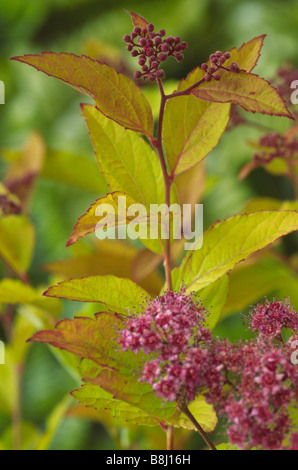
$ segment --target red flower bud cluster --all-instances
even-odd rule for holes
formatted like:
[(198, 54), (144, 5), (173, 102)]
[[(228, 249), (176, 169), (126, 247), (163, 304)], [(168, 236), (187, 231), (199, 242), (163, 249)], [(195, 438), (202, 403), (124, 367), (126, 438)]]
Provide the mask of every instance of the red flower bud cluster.
[(127, 43), (126, 49), (130, 52), (133, 57), (138, 57), (138, 62), (142, 70), (139, 70), (134, 73), (134, 77), (138, 79), (142, 77), (153, 81), (157, 78), (163, 78), (165, 74), (164, 70), (160, 68), (160, 64), (166, 61), (168, 57), (173, 56), (179, 63), (184, 57), (182, 52), (187, 48), (187, 42), (181, 42), (180, 37), (176, 37), (170, 36), (165, 38), (166, 33), (164, 29), (154, 33), (154, 25), (148, 24), (146, 28), (143, 28), (136, 26), (130, 35), (124, 35), (123, 39), (125, 43)]
[(228, 52), (215, 51), (215, 53), (210, 55), (209, 59), (211, 66), (204, 62), (201, 66), (201, 70), (206, 71), (205, 80), (211, 82), (212, 78), (216, 80), (220, 80), (221, 76), (218, 72), (220, 69), (234, 72), (238, 73), (242, 70), (239, 67), (238, 63), (234, 62), (228, 67), (223, 65), (232, 55)]
[(270, 163), (273, 159), (278, 158), (282, 158), (286, 160), (290, 160), (289, 163), (293, 163), (293, 159), (298, 156), (298, 141), (296, 136), (288, 136), (275, 132), (262, 136), (259, 140), (259, 146), (263, 147), (263, 151), (254, 154), (254, 163), (257, 165)]

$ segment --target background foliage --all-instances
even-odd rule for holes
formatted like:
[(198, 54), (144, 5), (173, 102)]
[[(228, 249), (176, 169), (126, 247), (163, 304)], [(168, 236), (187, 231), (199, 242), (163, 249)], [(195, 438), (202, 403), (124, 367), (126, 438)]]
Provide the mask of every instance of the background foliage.
[[(297, 68), (297, 41), (298, 8), (296, 1), (263, 0), (259, 2), (239, 0), (203, 0), (132, 2), (93, 0), (46, 0), (42, 2), (14, 0), (0, 5), (0, 78), (6, 85), (6, 104), (1, 106), (0, 135), (1, 158), (0, 169), (2, 179), (19, 155), (34, 155), (41, 165), (33, 171), (42, 173), (36, 180), (29, 210), (31, 221), (36, 230), (35, 236), (25, 219), (22, 223), (23, 238), (18, 259), (14, 260), (16, 270), (28, 272), (31, 283), (39, 291), (58, 280), (84, 275), (83, 268), (89, 273), (122, 275), (131, 270), (136, 254), (135, 247), (128, 247), (123, 255), (122, 246), (116, 242), (101, 249), (90, 241), (81, 241), (69, 248), (64, 247), (76, 220), (96, 198), (107, 193), (106, 183), (97, 168), (85, 124), (80, 114), (79, 102), (92, 102), (64, 85), (33, 70), (8, 61), (8, 57), (51, 50), (84, 54), (107, 61), (120, 71), (131, 74), (132, 63), (122, 44), (122, 36), (131, 30), (130, 18), (120, 9), (125, 7), (146, 17), (159, 28), (164, 27), (169, 34), (179, 35), (190, 44), (182, 63), (168, 61), (166, 71), (169, 89), (197, 65), (205, 61), (211, 52), (236, 47), (255, 36), (267, 33), (257, 73), (270, 79), (287, 60)], [(12, 284), (8, 287), (14, 292), (17, 311), (13, 327), (5, 320), (0, 328), (1, 338), (6, 339), (9, 331), (11, 347), (7, 349), (6, 366), (0, 366), (0, 448), (12, 448), (18, 445), (16, 426), (22, 416), (21, 443), (23, 448), (77, 449), (134, 448), (157, 448), (163, 445), (162, 431), (119, 426), (108, 414), (97, 415), (78, 407), (73, 408), (67, 391), (78, 387), (78, 377), (70, 374), (66, 364), (70, 357), (56, 357), (54, 351), (37, 344), (24, 346), (24, 341), (38, 328), (52, 325), (55, 319), (81, 313), (82, 306), (73, 302), (61, 302), (47, 298), (42, 305), (37, 292), (21, 292), (20, 285)], [(281, 176), (273, 176), (260, 167), (240, 183), (237, 175), (243, 166), (252, 159), (253, 150), (245, 142), (258, 139), (262, 133), (257, 129), (239, 126), (224, 135), (219, 146), (213, 151), (206, 162), (207, 175), (203, 197), (205, 229), (217, 219), (223, 219), (242, 210), (248, 200), (257, 196), (268, 196), (283, 200), (294, 199), (294, 190), (288, 180)], [(236, 339), (245, 336), (240, 311), (245, 312), (249, 304), (263, 297), (291, 295), (292, 304), (298, 309), (296, 272), (266, 251), (256, 263), (250, 262), (231, 275), (231, 293), (222, 320), (217, 327), (217, 333)], [(283, 132), (289, 125), (286, 119), (255, 115), (249, 119)], [(297, 250), (297, 233), (286, 237), (277, 252), (284, 256), (294, 255)], [(162, 281), (162, 270), (142, 280), (144, 287), (157, 294)], [(181, 447), (197, 448), (202, 444), (198, 436), (191, 436), (179, 430), (178, 441)], [(159, 97), (155, 86), (145, 86), (144, 91), (157, 110)], [(12, 307), (6, 305), (0, 284), (1, 319), (9, 319)], [(0, 264), (1, 278), (11, 275), (6, 266)], [(116, 257), (121, 253), (124, 257), (120, 270)], [(76, 263), (57, 262), (75, 257)], [(32, 165), (32, 159), (24, 157), (28, 168)], [(253, 279), (253, 286), (247, 286), (247, 278)]]

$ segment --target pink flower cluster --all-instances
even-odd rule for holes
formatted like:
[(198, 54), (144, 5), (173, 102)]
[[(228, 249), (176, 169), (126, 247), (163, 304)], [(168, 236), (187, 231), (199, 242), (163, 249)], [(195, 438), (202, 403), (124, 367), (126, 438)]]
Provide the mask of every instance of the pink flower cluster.
[(267, 301), (258, 304), (251, 310), (247, 320), (250, 326), (247, 328), (258, 332), (259, 334), (272, 339), (280, 335), (283, 328), (292, 330), (293, 331), (298, 331), (298, 315), (296, 311), (292, 309), (289, 300), (285, 299), (283, 302), (279, 301), (275, 301), (271, 302)]
[[(140, 380), (151, 384), (157, 395), (167, 401), (176, 401), (182, 404), (193, 400), (199, 392), (204, 395), (208, 403), (212, 404), (222, 418), (226, 420), (230, 442), (244, 449), (258, 448), (269, 449), (283, 449), (285, 437), (289, 438), (293, 449), (297, 446), (297, 433), (292, 427), (289, 415), (289, 406), (297, 406), (298, 392), (298, 368), (290, 360), (292, 351), (291, 340), (297, 338), (298, 330), (297, 313), (291, 309), (288, 301), (258, 304), (248, 318), (251, 330), (257, 330), (260, 336), (250, 341), (233, 344), (228, 341), (212, 337), (211, 332), (205, 325), (206, 312), (201, 304), (195, 301), (192, 295), (187, 295), (183, 291), (179, 293), (168, 292), (149, 303), (144, 313), (139, 316), (130, 317), (120, 335), (119, 342), (124, 350), (141, 351), (150, 355), (144, 366)], [(281, 328), (290, 328), (295, 335), (286, 343), (281, 342)], [(277, 337), (279, 342), (273, 340)]]
[[(141, 379), (153, 385), (157, 395), (168, 401), (177, 401), (186, 395), (188, 400), (194, 399), (198, 387), (197, 378), (197, 371), (199, 359), (198, 354), (205, 356), (204, 350), (192, 345), (205, 344), (211, 342), (211, 332), (204, 325), (206, 312), (202, 306), (194, 301), (191, 295), (186, 295), (183, 291), (179, 293), (168, 292), (152, 301), (147, 307), (145, 312), (140, 316), (130, 318), (121, 334), (119, 341), (122, 346), (123, 350), (131, 350), (137, 353), (142, 349), (145, 354), (153, 354), (152, 359), (146, 362)], [(201, 363), (205, 363), (203, 356)]]
[(154, 32), (155, 28), (153, 24), (148, 24), (147, 27), (143, 28), (136, 26), (130, 35), (127, 34), (123, 36), (123, 41), (127, 44), (126, 49), (130, 52), (133, 57), (138, 57), (138, 62), (141, 67), (141, 71), (136, 71), (134, 74), (135, 78), (149, 78), (150, 81), (154, 81), (157, 78), (163, 78), (165, 75), (164, 70), (160, 69), (160, 64), (166, 61), (169, 56), (173, 56), (179, 63), (184, 57), (182, 53), (187, 47), (187, 42), (181, 42), (180, 37), (176, 36), (177, 37), (170, 36), (165, 39), (166, 31), (161, 29), (159, 32)]
[(229, 375), (232, 386), (226, 390), (222, 401), (217, 406), (220, 415), (228, 417), (228, 434), (230, 442), (243, 449), (260, 448), (268, 450), (281, 449), (285, 438), (291, 434), (292, 430), (291, 421), (289, 415), (289, 406), (296, 404), (298, 395), (298, 369), (291, 362), (287, 346), (277, 347), (272, 341), (266, 342), (262, 337), (258, 340), (236, 345), (231, 351), (229, 370)]

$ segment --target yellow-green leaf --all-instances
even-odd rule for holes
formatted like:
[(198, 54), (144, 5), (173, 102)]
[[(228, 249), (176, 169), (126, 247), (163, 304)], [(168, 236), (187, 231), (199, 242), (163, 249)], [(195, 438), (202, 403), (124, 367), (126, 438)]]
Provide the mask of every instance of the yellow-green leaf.
[[(298, 229), (298, 212), (290, 211), (266, 211), (254, 213), (249, 215), (237, 215), (214, 225), (204, 233), (203, 244), (201, 249), (188, 252), (183, 261), (180, 267), (174, 270), (175, 276), (175, 287), (177, 288), (184, 283), (189, 290), (197, 291), (212, 283), (231, 270), (238, 263), (283, 236)], [(197, 244), (201, 245), (201, 240), (194, 242), (194, 249)]]
[(267, 34), (264, 34), (254, 38), (246, 43), (243, 43), (239, 49), (235, 48), (235, 47), (229, 50), (231, 57), (224, 64), (228, 66), (233, 62), (237, 62), (240, 68), (246, 70), (244, 71), (250, 72), (256, 65), (260, 56), (260, 51), (263, 45), (264, 40)]
[(87, 383), (79, 389), (72, 392), (73, 397), (86, 407), (91, 407), (100, 411), (105, 410), (109, 410), (114, 418), (121, 421), (124, 423), (132, 423), (140, 425), (153, 426), (158, 425), (158, 421), (147, 413), (138, 408), (123, 401), (113, 398), (113, 394), (108, 392), (96, 385)]
[(90, 96), (93, 98), (98, 109), (104, 114), (126, 128), (141, 132), (149, 137), (152, 136), (153, 126), (153, 121), (152, 112), (149, 103), (140, 90), (133, 81), (121, 74), (119, 74), (111, 67), (98, 61), (85, 56), (79, 56), (67, 53), (60, 53), (46, 52), (39, 55), (29, 55), (14, 57), (13, 59), (30, 65), (39, 70), (66, 83), (81, 92)]
[(293, 117), (286, 107), (285, 103), (276, 90), (268, 81), (254, 74), (241, 71), (238, 73), (219, 70), (218, 72), (221, 76), (220, 81), (212, 80), (209, 82), (205, 81), (200, 85), (192, 90), (192, 94), (198, 98), (212, 102), (225, 103), (237, 103), (245, 110), (253, 113), (257, 112), (263, 114), (288, 117), (293, 119)]
[[(200, 161), (218, 144), (219, 140), (225, 129), (229, 119), (230, 105), (219, 104), (194, 100), (192, 95), (187, 96), (181, 96), (167, 101), (164, 118), (163, 133), (164, 145), (169, 165), (173, 173), (178, 174), (191, 167)], [(253, 39), (247, 43), (245, 43), (238, 49), (234, 48), (230, 50), (231, 58), (226, 63), (237, 62), (240, 67), (250, 72), (256, 64), (259, 57), (265, 34)], [(182, 91), (203, 78), (204, 73), (200, 68), (196, 68), (193, 72), (190, 73), (186, 80), (182, 80), (179, 85), (177, 91)]]
[(150, 298), (149, 294), (131, 280), (110, 275), (104, 276), (91, 276), (62, 282), (49, 288), (44, 294), (49, 297), (55, 297), (83, 302), (97, 302), (105, 304), (109, 310), (124, 314), (127, 314), (129, 310), (132, 312), (139, 309), (141, 304)]
[[(145, 206), (142, 206), (129, 196), (121, 192), (116, 191), (101, 198), (91, 205), (87, 212), (79, 218), (67, 243), (67, 246), (71, 245), (76, 242), (81, 238), (91, 233), (95, 232), (97, 236), (103, 239), (111, 237), (116, 239), (116, 233), (114, 232), (109, 235), (101, 233), (113, 228), (129, 226), (135, 231), (134, 235), (141, 240), (148, 248), (159, 253), (163, 251), (158, 237), (159, 226), (151, 225), (152, 228), (156, 234), (156, 239), (150, 238), (150, 212)], [(126, 235), (124, 232), (123, 236), (125, 239)]]
[[(163, 128), (163, 141), (168, 163), (172, 171), (172, 174), (178, 174), (190, 168), (202, 160), (218, 143), (220, 138), (224, 131), (229, 120), (229, 114), (230, 106), (216, 103), (210, 103), (198, 100), (191, 95), (186, 96), (180, 96), (167, 101), (165, 112)], [(182, 85), (177, 90), (181, 91)]]
[(164, 193), (162, 172), (158, 158), (156, 154), (150, 146), (145, 142), (143, 138), (133, 132), (126, 130), (104, 116), (92, 105), (83, 105), (82, 110), (83, 117), (86, 121), (95, 152), (96, 158), (100, 168), (108, 184), (112, 191), (120, 191), (127, 194), (137, 201), (149, 207), (151, 203), (160, 203), (164, 202)]
[[(118, 226), (125, 225), (134, 220), (135, 215), (129, 216), (127, 214), (127, 210), (129, 206), (137, 202), (122, 192), (115, 192), (109, 194), (104, 197), (100, 198), (93, 203), (85, 214), (79, 218), (67, 243), (67, 246), (71, 245), (83, 237), (95, 231)], [(142, 222), (147, 223), (147, 217)]]

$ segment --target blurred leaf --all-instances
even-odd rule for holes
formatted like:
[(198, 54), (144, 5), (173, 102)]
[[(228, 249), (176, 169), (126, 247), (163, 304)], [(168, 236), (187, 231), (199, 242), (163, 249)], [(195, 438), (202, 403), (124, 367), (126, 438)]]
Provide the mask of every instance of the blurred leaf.
[(141, 16), (133, 12), (126, 10), (125, 11), (130, 14), (134, 27), (138, 26), (139, 27), (143, 28), (147, 28), (147, 27), (149, 23)]
[(127, 314), (128, 310), (132, 312), (140, 306), (145, 300), (150, 298), (149, 294), (131, 280), (110, 275), (104, 276), (91, 276), (62, 282), (55, 286), (51, 287), (43, 294), (50, 297), (55, 297), (83, 302), (99, 302), (105, 304), (107, 308), (118, 313)]
[[(38, 428), (32, 423), (26, 421), (22, 421), (20, 426), (21, 438), (21, 450), (33, 450), (36, 442), (38, 438)], [(14, 450), (14, 431), (13, 426), (9, 426), (6, 430), (1, 436), (1, 440), (6, 450)]]
[(5, 364), (0, 365), (1, 369), (0, 392), (0, 408), (1, 412), (7, 415), (11, 415), (12, 412), (17, 399), (17, 388), (18, 384), (17, 379), (15, 368), (13, 364), (12, 352), (10, 346), (5, 344)]
[(240, 265), (230, 273), (230, 291), (228, 299), (223, 311), (223, 318), (231, 313), (242, 311), (259, 299), (275, 290), (282, 285), (283, 280), (287, 283), (294, 278), (294, 273), (283, 263), (272, 255), (268, 254), (260, 259), (258, 255), (253, 261), (249, 260)]
[[(111, 274), (120, 277), (125, 277), (131, 279), (142, 287), (152, 295), (158, 295), (164, 282), (162, 277), (158, 272), (154, 272), (156, 266), (160, 263), (161, 257), (147, 249), (139, 250), (125, 242), (120, 240), (101, 240), (96, 245), (96, 249), (87, 254), (78, 255), (64, 260), (51, 262), (45, 265), (44, 269), (49, 272), (68, 278), (84, 277), (90, 275), (102, 275)], [(155, 265), (150, 264), (152, 259)], [(145, 256), (143, 261), (142, 253)]]
[(176, 188), (178, 202), (182, 207), (184, 203), (185, 204), (191, 204), (192, 208), (192, 215), (194, 215), (194, 205), (200, 201), (204, 193), (206, 185), (206, 177), (205, 162), (200, 162), (188, 170), (177, 176), (174, 183)]
[(47, 178), (85, 190), (97, 193), (107, 193), (108, 187), (97, 167), (96, 162), (83, 155), (76, 155), (62, 151), (48, 151), (46, 157), (45, 163), (43, 171), (43, 175)]
[(26, 342), (36, 330), (35, 326), (24, 317), (21, 315), (17, 315), (14, 324), (12, 339), (10, 345), (11, 356), (11, 361), (10, 365), (14, 364), (16, 366), (24, 364), (26, 355), (30, 346), (31, 345)]
[(29, 304), (33, 306), (42, 311), (47, 312), (52, 315), (56, 316), (60, 313), (61, 309), (60, 301), (56, 299), (51, 299), (43, 297), (41, 292), (37, 290), (17, 279), (3, 279), (0, 283), (0, 304)]
[(30, 303), (34, 301), (38, 296), (36, 291), (30, 286), (16, 279), (3, 279), (0, 283), (0, 303), (10, 303), (14, 304), (21, 303)]
[[(132, 268), (132, 279), (137, 283), (141, 283), (143, 279), (151, 275), (161, 262), (162, 258), (159, 254), (153, 253), (147, 249), (139, 250), (133, 261)], [(161, 284), (160, 290), (162, 286)]]
[(129, 79), (122, 74), (118, 74), (112, 67), (108, 66), (86, 56), (77, 56), (72, 54), (64, 53), (57, 54), (51, 52), (47, 52), (40, 55), (26, 55), (22, 57), (14, 57), (13, 60), (17, 60), (32, 66), (48, 75), (59, 79), (94, 99), (97, 108), (104, 114), (126, 128), (141, 132), (150, 137), (153, 131), (153, 123), (152, 112), (149, 104), (139, 88)]
[[(177, 288), (183, 283), (187, 286), (187, 290), (197, 291), (210, 284), (232, 269), (239, 262), (247, 258), (252, 254), (270, 244), (282, 236), (298, 229), (298, 213), (291, 211), (269, 211), (267, 212), (259, 212), (248, 215), (237, 215), (221, 222), (215, 224), (204, 233), (203, 238), (204, 238), (203, 245), (199, 250), (189, 251), (185, 257), (180, 267), (174, 270), (174, 287)], [(202, 244), (200, 239), (194, 243), (194, 249), (197, 243)]]
[(45, 153), (45, 144), (41, 135), (37, 133), (32, 133), (25, 144), (23, 151), (20, 154), (20, 158), (19, 158), (9, 166), (4, 180), (4, 184), (10, 192), (16, 195), (21, 203), (23, 209), (27, 211), (35, 181), (41, 172), (44, 163)]
[(54, 409), (49, 416), (46, 421), (46, 427), (45, 431), (38, 439), (35, 445), (34, 450), (49, 450), (50, 445), (57, 430), (62, 420), (65, 416), (69, 408), (72, 401), (70, 396), (68, 394)]
[(250, 214), (259, 211), (263, 210), (264, 211), (279, 210), (283, 211), (288, 210), (298, 210), (298, 201), (281, 201), (277, 199), (264, 197), (258, 197), (260, 198), (255, 198), (248, 201), (241, 212), (242, 213)]
[(20, 201), (16, 195), (9, 192), (7, 188), (1, 183), (0, 184), (0, 217), (1, 217), (13, 214), (19, 214), (22, 210)]
[[(34, 246), (35, 236), (35, 232), (33, 227), (29, 221), (25, 216), (17, 215), (10, 215), (1, 219), (0, 220), (0, 255), (11, 268), (23, 278), (25, 278), (25, 272), (30, 266)], [(23, 243), (25, 239), (27, 243)]]

